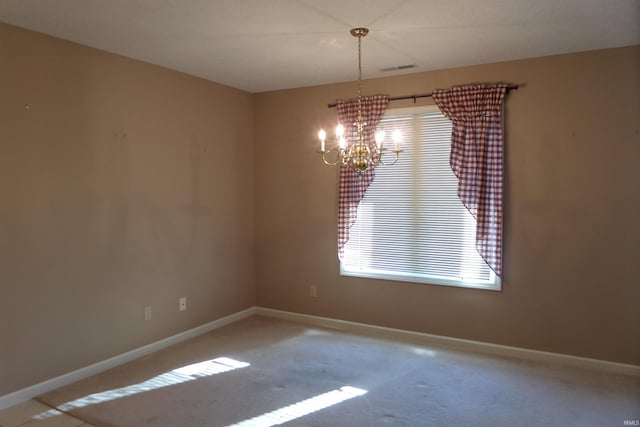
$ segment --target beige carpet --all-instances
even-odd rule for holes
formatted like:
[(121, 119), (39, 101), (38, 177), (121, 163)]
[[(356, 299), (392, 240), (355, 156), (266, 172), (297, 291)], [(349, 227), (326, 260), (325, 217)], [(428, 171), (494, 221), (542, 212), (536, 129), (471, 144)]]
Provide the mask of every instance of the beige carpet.
[(239, 424), (243, 426), (265, 426), (282, 424), (292, 426), (623, 426), (625, 421), (640, 420), (640, 379), (489, 356), (465, 353), (410, 343), (355, 335), (262, 317), (252, 317), (39, 397), (41, 401), (98, 426), (221, 426)]

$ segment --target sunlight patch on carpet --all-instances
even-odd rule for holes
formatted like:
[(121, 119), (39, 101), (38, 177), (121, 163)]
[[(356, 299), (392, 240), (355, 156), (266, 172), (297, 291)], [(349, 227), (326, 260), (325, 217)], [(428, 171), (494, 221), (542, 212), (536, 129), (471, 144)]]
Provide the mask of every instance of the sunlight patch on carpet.
[(344, 386), (339, 389), (328, 392), (299, 402), (265, 414), (234, 424), (228, 427), (269, 427), (285, 423), (312, 413), (329, 407), (349, 399), (366, 394), (366, 390), (348, 386)]
[(36, 415), (32, 418), (40, 420), (62, 414), (60, 411), (65, 412), (95, 404), (98, 404), (133, 395), (195, 380), (199, 378), (215, 375), (250, 366), (250, 364), (245, 362), (240, 362), (226, 357), (222, 357), (181, 367), (162, 374), (140, 383), (92, 394), (57, 406), (56, 408)]
[(435, 357), (436, 356), (436, 352), (432, 350), (420, 347), (411, 347), (410, 349), (414, 354), (427, 356), (431, 357)]

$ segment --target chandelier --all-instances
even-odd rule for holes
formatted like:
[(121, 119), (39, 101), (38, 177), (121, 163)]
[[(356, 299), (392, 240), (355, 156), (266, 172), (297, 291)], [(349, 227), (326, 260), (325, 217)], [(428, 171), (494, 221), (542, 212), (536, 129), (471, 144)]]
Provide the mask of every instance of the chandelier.
[[(362, 76), (361, 53), (361, 39), (367, 35), (369, 31), (367, 28), (355, 28), (350, 30), (351, 35), (358, 38), (358, 82), (357, 105), (357, 118), (353, 124), (356, 130), (355, 135), (355, 140), (348, 144), (346, 139), (344, 126), (340, 124), (335, 128), (336, 139), (330, 142), (334, 145), (327, 150), (327, 135), (323, 128), (317, 133), (320, 141), (320, 153), (325, 164), (333, 166), (338, 164), (346, 166), (355, 171), (361, 173), (380, 164), (387, 165), (394, 165), (398, 160), (400, 151), (399, 146), (401, 139), (401, 134), (399, 130), (394, 131), (392, 137), (394, 144), (394, 149), (390, 150), (384, 147), (384, 142), (386, 135), (384, 129), (378, 129), (375, 133), (375, 140), (371, 141), (365, 134), (366, 123), (362, 113)], [(396, 154), (391, 162), (383, 162), (383, 154), (390, 152)]]

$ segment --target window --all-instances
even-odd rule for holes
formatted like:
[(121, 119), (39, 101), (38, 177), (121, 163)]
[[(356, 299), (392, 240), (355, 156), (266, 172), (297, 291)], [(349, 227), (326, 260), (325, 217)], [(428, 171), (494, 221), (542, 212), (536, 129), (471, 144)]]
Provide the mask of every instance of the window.
[(475, 250), (475, 220), (457, 197), (457, 180), (449, 165), (452, 124), (435, 106), (389, 110), (379, 125), (388, 132), (401, 129), (404, 139), (401, 156), (396, 165), (377, 167), (376, 177), (359, 205), (357, 222), (351, 227), (341, 266), (341, 274), (374, 278), (499, 290), (501, 282)]

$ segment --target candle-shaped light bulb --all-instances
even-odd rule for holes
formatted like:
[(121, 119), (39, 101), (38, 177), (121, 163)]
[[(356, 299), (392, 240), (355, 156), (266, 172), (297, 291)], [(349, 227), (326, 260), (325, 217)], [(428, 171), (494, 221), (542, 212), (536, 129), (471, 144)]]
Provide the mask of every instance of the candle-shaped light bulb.
[(340, 123), (336, 128), (336, 137), (339, 138), (343, 136), (344, 132), (344, 128)]
[(383, 146), (383, 141), (385, 136), (385, 132), (384, 129), (383, 129), (376, 131), (375, 137), (376, 145), (378, 146), (379, 150), (382, 150)]
[(342, 136), (340, 136), (339, 139), (339, 145), (340, 149), (345, 149), (346, 145), (346, 141), (344, 137)]
[(401, 130), (396, 129), (393, 133), (393, 139), (395, 147), (395, 151), (399, 151), (399, 144), (402, 140), (402, 133), (399, 131)]
[(326, 133), (324, 130), (325, 129), (321, 129), (318, 134), (318, 136), (320, 140), (320, 147), (321, 145), (320, 151), (323, 152), (325, 151), (325, 147)]

